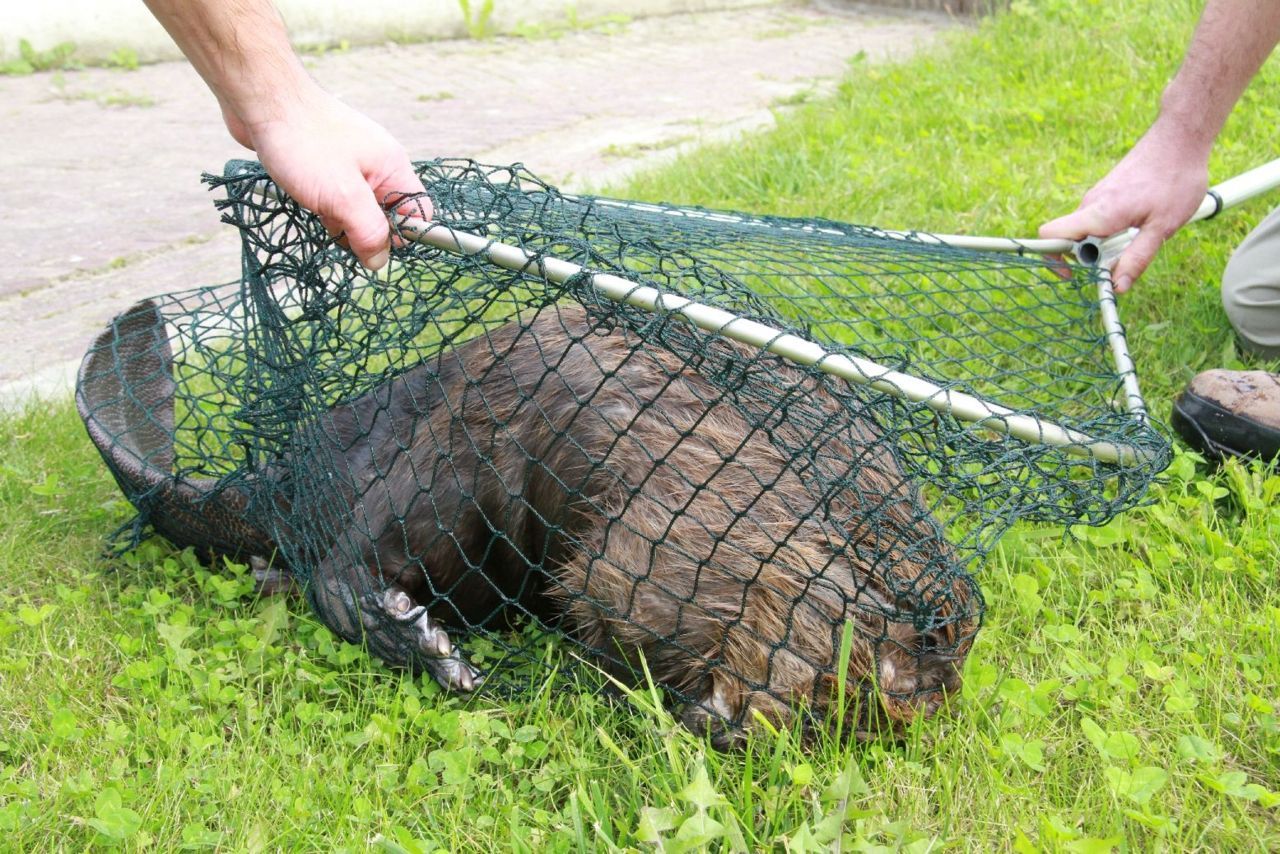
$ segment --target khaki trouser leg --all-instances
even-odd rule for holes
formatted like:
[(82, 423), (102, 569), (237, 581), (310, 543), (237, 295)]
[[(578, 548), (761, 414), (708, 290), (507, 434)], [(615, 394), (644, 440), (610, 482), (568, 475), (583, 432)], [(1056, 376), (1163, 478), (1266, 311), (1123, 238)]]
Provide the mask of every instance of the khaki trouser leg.
[(1276, 208), (1243, 241), (1229, 260), (1222, 278), (1222, 299), (1226, 314), (1246, 348), (1269, 358), (1280, 357), (1280, 208)]

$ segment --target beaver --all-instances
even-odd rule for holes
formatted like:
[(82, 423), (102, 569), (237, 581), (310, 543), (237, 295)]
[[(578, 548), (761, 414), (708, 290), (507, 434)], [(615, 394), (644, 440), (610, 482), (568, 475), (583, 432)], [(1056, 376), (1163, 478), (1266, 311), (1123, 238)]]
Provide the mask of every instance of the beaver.
[[(721, 339), (712, 344), (766, 375), (812, 423), (828, 424), (820, 461), (784, 450), (814, 442), (790, 414), (751, 420), (722, 389), (671, 349), (640, 346), (636, 336), (604, 327), (581, 308), (561, 306), (458, 345), (391, 383), (370, 416), (370, 398), (333, 415), (330, 446), (321, 452), (355, 489), (349, 517), (314, 570), (310, 594), (322, 613), (347, 614), (338, 631), (350, 640), (365, 639), (385, 660), (412, 660), (450, 688), (472, 689), (480, 677), (455, 650), (445, 626), (484, 627), (514, 609), (552, 618), (620, 678), (632, 677), (643, 660), (654, 680), (690, 700), (682, 716), (687, 725), (730, 741), (758, 716), (784, 726), (797, 702), (822, 715), (839, 691), (834, 666), (845, 620), (855, 625), (844, 695), (860, 704), (874, 682), (883, 702), (858, 712), (863, 723), (879, 711), (895, 722), (933, 711), (959, 682), (958, 666), (975, 635), (978, 594), (970, 578), (955, 569), (949, 546), (870, 416), (850, 421), (814, 376)], [(357, 619), (380, 611), (397, 615), (395, 624)], [(819, 467), (824, 480), (843, 487), (814, 494)], [(352, 422), (360, 422), (367, 441), (351, 443)], [(352, 592), (370, 587), (358, 605)]]
[[(494, 627), (522, 612), (556, 624), (620, 679), (633, 680), (643, 664), (656, 682), (683, 698), (682, 723), (726, 748), (761, 720), (785, 727), (800, 708), (814, 719), (853, 715), (857, 731), (901, 724), (935, 710), (959, 684), (959, 669), (978, 627), (981, 597), (972, 579), (957, 568), (950, 548), (869, 412), (852, 418), (821, 377), (717, 337), (703, 343), (714, 356), (768, 378), (786, 403), (750, 417), (740, 401), (698, 367), (667, 348), (642, 346), (636, 334), (606, 324), (579, 306), (559, 305), (452, 347), (298, 430), (285, 459), (302, 454), (332, 487), (322, 513), (287, 514), (315, 545), (306, 595), (331, 629), (392, 664), (427, 671), (447, 690), (474, 691), (485, 679), (454, 642), (451, 632)], [(259, 557), (272, 543), (258, 531), (239, 544)], [(846, 672), (836, 673), (846, 622), (853, 626)], [(247, 500), (224, 488), (217, 509), (241, 509)], [(831, 708), (840, 695), (848, 708)]]

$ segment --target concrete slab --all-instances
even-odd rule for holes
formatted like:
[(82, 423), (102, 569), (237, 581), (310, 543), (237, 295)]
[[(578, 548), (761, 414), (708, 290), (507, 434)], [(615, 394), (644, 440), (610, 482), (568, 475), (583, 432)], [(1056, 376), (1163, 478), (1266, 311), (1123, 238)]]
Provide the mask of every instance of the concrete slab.
[[(584, 189), (651, 165), (691, 145), (770, 125), (775, 105), (800, 91), (831, 89), (852, 56), (863, 50), (872, 62), (900, 57), (926, 46), (949, 24), (946, 18), (827, 2), (819, 7), (794, 4), (636, 20), (619, 32), (575, 31), (557, 39), (512, 38), (364, 48), (308, 58), (313, 73), (324, 86), (386, 125), (416, 157), (467, 156), (493, 163), (523, 162), (535, 173), (569, 189)], [(95, 69), (58, 75), (0, 78), (0, 121), (7, 130), (0, 157), (0, 334), (0, 400), (66, 392), (76, 363), (105, 321), (142, 296), (236, 278), (239, 269), (236, 233), (220, 224), (210, 196), (198, 182), (200, 171), (218, 171), (228, 158), (249, 155), (226, 136), (210, 93), (185, 63), (165, 63), (130, 72)]]

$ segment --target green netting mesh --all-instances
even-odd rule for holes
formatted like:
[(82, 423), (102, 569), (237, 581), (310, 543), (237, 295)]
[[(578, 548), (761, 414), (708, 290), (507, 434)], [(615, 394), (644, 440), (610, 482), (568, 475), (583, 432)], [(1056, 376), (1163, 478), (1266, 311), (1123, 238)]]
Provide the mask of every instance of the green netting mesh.
[[(958, 683), (958, 669), (981, 622), (982, 598), (968, 571), (1016, 519), (1099, 524), (1136, 503), (1169, 456), (1165, 437), (1118, 406), (1124, 395), (1098, 317), (1095, 271), (1074, 266), (1066, 279), (1040, 258), (974, 253), (830, 221), (778, 219), (563, 195), (520, 169), (445, 161), (418, 165), (441, 223), (691, 298), (817, 342), (1136, 450), (1140, 464), (1107, 464), (1070, 449), (1023, 441), (692, 327), (681, 319), (605, 299), (585, 274), (554, 284), (535, 262), (520, 272), (406, 241), (387, 272), (372, 278), (309, 215), (276, 194), (258, 164), (233, 162), (222, 179), (224, 218), (244, 235), (242, 280), (146, 300), (114, 320), (84, 359), (77, 398), (90, 433), (139, 514), (135, 535), (149, 525), (178, 545), (288, 567), (327, 626), (391, 664), (429, 671), (446, 688), (468, 691), (518, 670), (531, 633), (554, 629), (581, 645), (602, 668), (631, 681), (642, 662), (695, 728), (727, 741), (760, 716), (784, 724), (798, 708), (817, 721), (834, 711), (865, 727), (931, 712)], [(477, 642), (504, 654), (479, 668), (467, 650)]]

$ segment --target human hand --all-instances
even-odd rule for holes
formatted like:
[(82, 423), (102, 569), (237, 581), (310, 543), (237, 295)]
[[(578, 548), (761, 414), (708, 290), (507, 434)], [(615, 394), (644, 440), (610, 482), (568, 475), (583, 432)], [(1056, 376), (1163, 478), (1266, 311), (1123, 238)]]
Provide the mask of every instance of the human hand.
[[(400, 195), (425, 192), (403, 147), (378, 123), (315, 86), (310, 87), (275, 110), (270, 117), (247, 123), (224, 105), (223, 115), (229, 131), (237, 141), (254, 151), (276, 183), (303, 206), (317, 215), (330, 235), (341, 238), (365, 267), (375, 271), (385, 266), (389, 258), (391, 232), (383, 205)], [(429, 220), (433, 213), (431, 201), (424, 194), (397, 207), (401, 212)]]
[(1141, 276), (1165, 241), (1190, 219), (1203, 200), (1208, 187), (1208, 148), (1192, 142), (1175, 130), (1171, 131), (1157, 123), (1106, 176), (1085, 194), (1078, 209), (1072, 213), (1044, 224), (1039, 231), (1041, 237), (1077, 240), (1090, 236), (1107, 237), (1135, 226), (1139, 232), (1117, 260), (1112, 272), (1116, 293), (1123, 293)]

